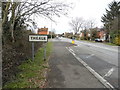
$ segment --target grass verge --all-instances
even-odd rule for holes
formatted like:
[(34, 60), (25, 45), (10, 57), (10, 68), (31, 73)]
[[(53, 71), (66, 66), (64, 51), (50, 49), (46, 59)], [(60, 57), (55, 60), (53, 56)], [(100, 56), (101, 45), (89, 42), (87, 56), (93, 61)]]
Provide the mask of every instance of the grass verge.
[(46, 79), (46, 75), (48, 68), (48, 63), (47, 63), (51, 52), (52, 50), (52, 42), (48, 42), (46, 48), (46, 53), (47, 59), (45, 62), (43, 59), (44, 48), (40, 48), (36, 54), (35, 56), (35, 60), (34, 61), (30, 60), (28, 60), (21, 65), (15, 68), (17, 68), (21, 70), (21, 72), (17, 74), (15, 80), (14, 80), (11, 82), (6, 84), (3, 88), (43, 88), (45, 85)]
[(111, 43), (105, 43), (103, 44), (114, 46), (118, 46), (118, 45)]
[(117, 45), (112, 43), (106, 42), (98, 42), (87, 40), (82, 40), (80, 41), (85, 41), (93, 43), (101, 43), (112, 46), (119, 46)]
[(79, 40), (82, 41), (88, 41), (86, 42), (97, 43), (95, 41), (85, 40)]

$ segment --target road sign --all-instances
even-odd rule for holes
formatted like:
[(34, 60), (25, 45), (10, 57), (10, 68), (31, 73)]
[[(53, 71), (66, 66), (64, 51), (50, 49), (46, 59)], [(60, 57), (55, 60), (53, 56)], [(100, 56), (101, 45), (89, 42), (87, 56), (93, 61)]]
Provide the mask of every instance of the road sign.
[(36, 42), (42, 42), (40, 41), (47, 42), (48, 40), (47, 35), (29, 35), (29, 41)]
[[(48, 41), (48, 39), (47, 35), (41, 35), (35, 34), (37, 35), (29, 35), (29, 41), (32, 42), (32, 58), (34, 61), (34, 42), (44, 42), (44, 43)], [(44, 45), (44, 60), (46, 60), (46, 45)]]

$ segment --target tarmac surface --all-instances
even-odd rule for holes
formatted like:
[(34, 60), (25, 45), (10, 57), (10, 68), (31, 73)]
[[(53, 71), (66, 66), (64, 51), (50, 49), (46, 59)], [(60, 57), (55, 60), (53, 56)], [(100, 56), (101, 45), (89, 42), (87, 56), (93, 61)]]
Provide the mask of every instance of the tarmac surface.
[(48, 79), (48, 83), (47, 87), (50, 88), (106, 88), (94, 75), (90, 73), (90, 71), (83, 66), (84, 65), (80, 63), (66, 48), (66, 47), (70, 47), (77, 46), (72, 44), (68, 42), (56, 41), (58, 40), (54, 41), (53, 42), (53, 51), (51, 57), (49, 61), (50, 71), (48, 72), (48, 76), (47, 81)]
[[(70, 47), (70, 50), (72, 50), (73, 54), (74, 55), (79, 58), (81, 59), (87, 64), (97, 73), (104, 79), (108, 81), (106, 82), (110, 82), (108, 83), (111, 84), (112, 87), (116, 88), (120, 88), (119, 85), (120, 85), (120, 81), (118, 80), (120, 80), (119, 73), (120, 75), (119, 71), (120, 67), (119, 68), (120, 62), (120, 49), (119, 51), (120, 46), (115, 46), (107, 45), (103, 43), (95, 42), (91, 42), (80, 40), (75, 40), (75, 44), (78, 46)], [(60, 41), (65, 42), (70, 42), (70, 44), (72, 40), (67, 38), (63, 38), (59, 39)]]

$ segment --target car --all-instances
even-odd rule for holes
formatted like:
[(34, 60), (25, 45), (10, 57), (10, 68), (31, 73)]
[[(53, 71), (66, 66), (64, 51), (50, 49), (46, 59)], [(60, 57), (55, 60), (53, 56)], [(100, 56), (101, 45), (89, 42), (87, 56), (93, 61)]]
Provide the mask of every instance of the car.
[(59, 36), (56, 36), (56, 39), (59, 39)]
[(102, 42), (102, 40), (98, 38), (97, 39), (96, 37), (95, 42)]

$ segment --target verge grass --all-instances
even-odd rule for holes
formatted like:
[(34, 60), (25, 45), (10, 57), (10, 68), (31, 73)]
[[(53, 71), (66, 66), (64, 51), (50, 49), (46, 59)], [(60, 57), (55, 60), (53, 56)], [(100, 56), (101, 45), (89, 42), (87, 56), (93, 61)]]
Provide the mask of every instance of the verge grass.
[(33, 61), (30, 59), (26, 61), (22, 64), (19, 66), (15, 68), (17, 68), (21, 70), (21, 72), (16, 75), (15, 80), (13, 80), (13, 81), (6, 84), (3, 88), (43, 88), (45, 84), (46, 80), (46, 75), (45, 75), (47, 72), (48, 68), (48, 64), (47, 64), (50, 54), (52, 50), (52, 42), (48, 42), (46, 46), (46, 53), (47, 59), (45, 62), (43, 58), (44, 53), (43, 55), (44, 51), (44, 48), (40, 48), (36, 54), (35, 57), (34, 61)]
[(105, 43), (103, 44), (114, 46), (118, 46), (118, 45), (111, 43)]
[(82, 40), (80, 41), (85, 41), (93, 43), (101, 43), (112, 46), (119, 46), (117, 45), (112, 43), (106, 42), (98, 42), (87, 40)]

